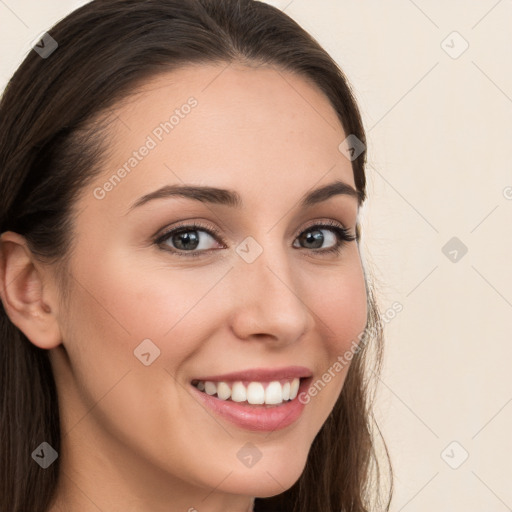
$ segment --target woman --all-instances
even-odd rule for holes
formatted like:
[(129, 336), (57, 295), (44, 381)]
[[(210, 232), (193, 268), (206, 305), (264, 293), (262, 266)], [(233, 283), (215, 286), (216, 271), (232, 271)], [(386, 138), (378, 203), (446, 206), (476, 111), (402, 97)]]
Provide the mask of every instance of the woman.
[(9, 82), (0, 104), (1, 270), (2, 460), (0, 478), (1, 509), (12, 512), (107, 511), (363, 511), (390, 506), (380, 498), (367, 376), (378, 373), (382, 346), (382, 321), (360, 253), (359, 209), (365, 199), (365, 137), (359, 112), (345, 77), (325, 51), (289, 17), (273, 7), (251, 0), (96, 0), (78, 9), (55, 26), (30, 53)]

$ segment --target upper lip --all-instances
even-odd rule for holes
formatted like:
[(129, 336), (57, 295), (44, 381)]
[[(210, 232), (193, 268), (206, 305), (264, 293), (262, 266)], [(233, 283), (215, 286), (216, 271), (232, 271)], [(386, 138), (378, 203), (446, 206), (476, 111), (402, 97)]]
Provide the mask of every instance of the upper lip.
[(299, 378), (306, 378), (312, 376), (312, 372), (307, 367), (299, 366), (287, 366), (289, 367), (273, 368), (256, 368), (212, 376), (199, 377), (193, 380), (206, 381), (268, 381), (288, 379)]

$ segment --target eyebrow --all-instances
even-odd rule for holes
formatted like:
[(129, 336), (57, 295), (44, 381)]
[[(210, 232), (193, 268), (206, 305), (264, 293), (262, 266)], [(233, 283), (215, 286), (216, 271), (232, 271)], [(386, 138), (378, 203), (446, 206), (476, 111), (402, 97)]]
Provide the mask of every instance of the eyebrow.
[[(153, 200), (172, 197), (183, 197), (205, 203), (218, 204), (236, 208), (241, 208), (243, 204), (242, 198), (236, 191), (208, 186), (190, 185), (166, 185), (156, 190), (141, 197), (129, 208), (128, 212)], [(350, 185), (339, 180), (306, 193), (301, 199), (299, 203), (299, 208), (307, 208), (324, 201), (336, 195), (344, 195), (356, 198), (359, 202), (363, 201), (360, 192), (355, 189)]]

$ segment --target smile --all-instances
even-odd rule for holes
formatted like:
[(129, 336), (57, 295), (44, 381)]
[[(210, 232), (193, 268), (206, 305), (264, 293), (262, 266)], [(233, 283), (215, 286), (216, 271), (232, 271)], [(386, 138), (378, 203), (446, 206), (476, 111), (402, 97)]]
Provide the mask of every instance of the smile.
[(225, 401), (230, 400), (234, 402), (256, 405), (264, 404), (271, 405), (278, 405), (284, 402), (295, 399), (299, 390), (300, 382), (299, 378), (276, 380), (268, 382), (251, 381), (253, 382), (243, 381), (228, 382), (222, 381), (218, 382), (208, 381), (194, 381), (191, 383), (201, 391)]
[(281, 369), (255, 369), (214, 376), (203, 377), (191, 380), (191, 392), (201, 403), (220, 417), (246, 430), (259, 431), (273, 431), (282, 429), (293, 424), (300, 418), (305, 406), (298, 398), (299, 394), (307, 390), (313, 378), (312, 373), (308, 368), (295, 366)]

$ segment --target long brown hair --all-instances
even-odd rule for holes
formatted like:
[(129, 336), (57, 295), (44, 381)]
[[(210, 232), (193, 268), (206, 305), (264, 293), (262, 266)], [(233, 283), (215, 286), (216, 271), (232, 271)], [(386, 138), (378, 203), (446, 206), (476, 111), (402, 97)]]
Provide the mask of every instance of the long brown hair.
[[(71, 13), (48, 32), (59, 46), (45, 59), (34, 50), (30, 52), (9, 81), (0, 103), (0, 233), (9, 230), (22, 234), (36, 257), (64, 268), (73, 242), (73, 205), (80, 191), (99, 173), (101, 160), (108, 150), (106, 113), (151, 77), (189, 63), (240, 63), (252, 65), (270, 65), (299, 74), (321, 90), (335, 109), (346, 134), (353, 134), (365, 145), (365, 135), (358, 107), (344, 74), (328, 54), (296, 22), (276, 8), (254, 0), (95, 0)], [(358, 512), (389, 509), (392, 492), (392, 475), (387, 448), (384, 453), (391, 478), (384, 491), (379, 479), (381, 463), (376, 451), (376, 424), (372, 415), (373, 385), (382, 361), (383, 325), (369, 271), (364, 268), (368, 302), (368, 320), (359, 351), (355, 353), (339, 399), (312, 444), (303, 474), (291, 488), (275, 498), (256, 499), (256, 509), (295, 512)], [(32, 461), (31, 452), (44, 441), (60, 451), (60, 427), (57, 392), (47, 351), (34, 346), (9, 319), (2, 305), (0, 309), (0, 512), (47, 512), (55, 496), (60, 459), (44, 470)], [(366, 198), (365, 150), (352, 164), (360, 206)], [(62, 293), (67, 289), (63, 280)]]

